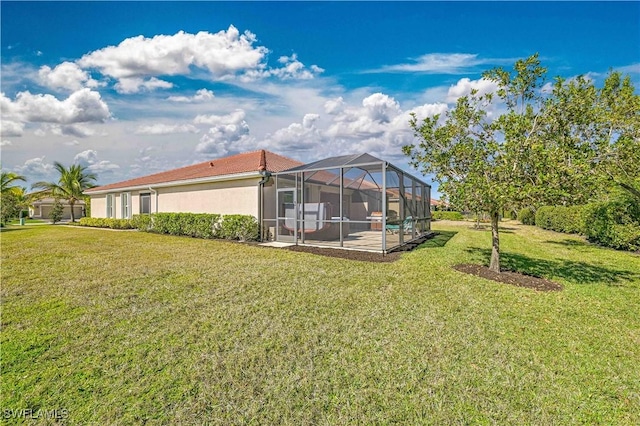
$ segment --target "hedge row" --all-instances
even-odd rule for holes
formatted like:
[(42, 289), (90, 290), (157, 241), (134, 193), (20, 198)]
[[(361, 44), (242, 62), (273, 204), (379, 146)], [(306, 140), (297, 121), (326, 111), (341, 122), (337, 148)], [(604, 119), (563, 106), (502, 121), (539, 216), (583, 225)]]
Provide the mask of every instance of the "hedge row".
[(583, 233), (584, 227), (583, 212), (584, 206), (543, 206), (538, 209), (535, 214), (535, 224), (542, 228), (565, 233)]
[(612, 201), (587, 205), (583, 211), (584, 228), (582, 233), (590, 240), (615, 249), (636, 251), (640, 249), (640, 204), (631, 199), (619, 199)]
[(522, 224), (527, 225), (535, 225), (535, 214), (534, 210), (530, 207), (525, 207), (518, 212), (517, 217), (517, 218)]
[(445, 220), (460, 221), (464, 220), (462, 213), (455, 211), (434, 211), (430, 213), (433, 220)]
[(135, 227), (129, 219), (100, 218), (84, 217), (80, 219), (79, 224), (81, 226), (96, 227), (100, 228), (121, 229), (134, 229)]
[(115, 229), (137, 229), (141, 231), (163, 234), (187, 236), (208, 239), (227, 239), (249, 241), (258, 239), (259, 233), (258, 221), (252, 216), (244, 215), (197, 214), (192, 213), (157, 213), (149, 215), (134, 215), (132, 219), (92, 218), (81, 218), (79, 225)]
[(578, 233), (586, 236), (589, 241), (614, 249), (635, 251), (640, 249), (640, 205), (633, 198), (620, 197), (612, 201), (594, 203), (582, 206), (560, 207), (545, 206), (538, 209), (535, 216), (535, 224), (542, 228), (567, 233)]

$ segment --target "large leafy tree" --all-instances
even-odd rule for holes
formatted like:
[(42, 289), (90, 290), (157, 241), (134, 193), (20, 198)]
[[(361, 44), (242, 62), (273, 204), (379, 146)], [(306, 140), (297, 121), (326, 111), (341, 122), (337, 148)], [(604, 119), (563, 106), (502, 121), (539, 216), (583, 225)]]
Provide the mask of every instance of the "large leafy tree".
[(60, 176), (58, 182), (46, 182), (42, 181), (34, 184), (32, 188), (42, 189), (55, 198), (59, 198), (66, 199), (69, 203), (71, 210), (71, 220), (75, 222), (74, 211), (74, 206), (76, 202), (83, 199), (85, 190), (94, 187), (97, 177), (94, 173), (88, 172), (86, 167), (74, 164), (67, 168), (59, 162), (55, 162), (54, 166)]
[[(543, 204), (580, 204), (595, 198), (615, 184), (640, 199), (640, 100), (629, 78), (615, 72), (610, 73), (601, 89), (597, 89), (592, 80), (580, 76), (568, 81), (557, 77), (549, 92), (545, 84), (546, 69), (541, 66), (537, 54), (515, 63), (512, 71), (496, 68), (483, 73), (483, 77), (496, 83), (498, 88), (494, 94), (480, 95), (474, 91), (458, 100), (456, 106), (442, 117), (434, 116), (418, 122), (414, 115), (410, 123), (420, 143), (404, 147), (404, 152), (409, 155), (414, 166), (421, 167), (424, 173), (432, 173), (452, 202), (470, 210), (483, 210), (491, 215), (493, 241), (490, 268), (499, 272), (499, 212), (507, 207), (537, 206)], [(507, 108), (496, 117), (490, 117), (489, 111), (502, 108)]]
[[(551, 96), (547, 100), (544, 117), (545, 125), (541, 135), (545, 142), (545, 146), (552, 159), (553, 175), (556, 187), (562, 188), (564, 198), (575, 203), (583, 202), (615, 186), (623, 189), (633, 195), (640, 201), (640, 171), (640, 96), (636, 94), (629, 77), (623, 78), (619, 72), (612, 72), (607, 77), (601, 89), (596, 88), (593, 81), (581, 76), (568, 81), (560, 78), (556, 79)], [(564, 158), (563, 162), (556, 161)]]
[(618, 186), (630, 193), (640, 202), (640, 95), (637, 94), (629, 76), (624, 77), (618, 72), (611, 72), (607, 78), (602, 89), (598, 91), (597, 104), (599, 131), (600, 135), (596, 147), (597, 154), (595, 163), (606, 181), (612, 181)]
[[(419, 122), (414, 115), (409, 123), (420, 143), (404, 147), (404, 152), (411, 157), (411, 163), (426, 173), (434, 174), (443, 192), (449, 196), (452, 202), (468, 209), (487, 211), (491, 217), (492, 245), (490, 269), (499, 273), (500, 269), (499, 221), (501, 212), (515, 202), (533, 194), (533, 189), (538, 183), (537, 166), (532, 160), (533, 154), (540, 149), (537, 136), (540, 127), (541, 103), (538, 90), (543, 86), (546, 69), (541, 66), (537, 54), (526, 59), (517, 61), (512, 71), (496, 68), (483, 74), (484, 78), (494, 81), (498, 86), (497, 92), (482, 95), (475, 91), (458, 99), (455, 107), (442, 116), (428, 117)], [(494, 111), (498, 103), (506, 106), (507, 110), (496, 118), (489, 115), (488, 111)]]

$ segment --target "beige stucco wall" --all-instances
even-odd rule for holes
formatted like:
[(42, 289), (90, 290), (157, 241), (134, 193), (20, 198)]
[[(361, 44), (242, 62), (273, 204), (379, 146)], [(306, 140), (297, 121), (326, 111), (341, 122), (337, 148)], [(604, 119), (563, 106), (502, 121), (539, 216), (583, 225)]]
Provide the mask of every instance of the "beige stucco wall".
[[(131, 211), (132, 215), (140, 213), (140, 193), (150, 193), (151, 203), (151, 212), (168, 212), (177, 213), (181, 212), (200, 213), (235, 214), (242, 214), (251, 215), (257, 218), (259, 213), (258, 200), (258, 178), (247, 179), (156, 188), (157, 194), (147, 189), (143, 190), (127, 191), (131, 196)], [(93, 217), (106, 217), (106, 194), (91, 195), (91, 212)], [(122, 218), (121, 191), (114, 191), (115, 218)], [(265, 200), (275, 205), (275, 194), (272, 190)]]
[(158, 188), (158, 212), (181, 212), (204, 213), (233, 214), (244, 214), (258, 216), (258, 190), (257, 179), (240, 180), (164, 188)]
[(106, 195), (92, 195), (90, 200), (91, 210), (91, 216), (98, 218), (106, 218)]

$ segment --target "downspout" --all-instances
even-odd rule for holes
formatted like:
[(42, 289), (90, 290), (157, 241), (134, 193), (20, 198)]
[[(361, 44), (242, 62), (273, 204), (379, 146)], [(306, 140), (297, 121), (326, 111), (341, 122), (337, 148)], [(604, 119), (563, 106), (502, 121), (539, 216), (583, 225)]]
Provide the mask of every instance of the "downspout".
[(149, 185), (149, 190), (154, 193), (155, 197), (155, 213), (158, 213), (158, 192), (150, 186)]
[(271, 177), (271, 173), (266, 170), (260, 170), (259, 172), (262, 178), (258, 183), (258, 220), (260, 235), (260, 241), (263, 242), (264, 240), (264, 228), (263, 224), (264, 214), (264, 194), (263, 196), (264, 189), (264, 185), (269, 181)]

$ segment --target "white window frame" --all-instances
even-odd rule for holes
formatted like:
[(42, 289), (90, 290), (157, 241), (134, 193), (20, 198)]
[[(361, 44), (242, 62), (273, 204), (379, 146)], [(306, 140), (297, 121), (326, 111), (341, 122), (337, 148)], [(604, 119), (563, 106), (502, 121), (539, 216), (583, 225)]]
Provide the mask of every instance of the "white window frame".
[(109, 218), (114, 218), (115, 216), (115, 198), (114, 194), (107, 194), (106, 197), (106, 217)]
[(131, 217), (131, 194), (129, 193), (121, 193), (121, 218), (126, 219), (132, 218)]

